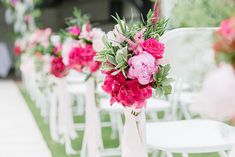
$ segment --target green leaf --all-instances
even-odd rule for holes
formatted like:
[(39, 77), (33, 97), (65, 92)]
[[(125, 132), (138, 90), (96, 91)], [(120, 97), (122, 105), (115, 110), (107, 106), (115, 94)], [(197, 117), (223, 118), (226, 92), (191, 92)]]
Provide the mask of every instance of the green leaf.
[(171, 94), (172, 90), (172, 86), (170, 85), (166, 86), (163, 86), (164, 95), (166, 95)]
[(123, 63), (127, 62), (127, 56), (128, 52), (127, 47), (126, 47), (119, 49), (116, 53), (116, 55), (115, 59), (117, 63), (118, 64), (122, 63), (125, 62)]
[(126, 64), (123, 62), (119, 63), (115, 68), (116, 69), (118, 69), (124, 66)]
[(116, 66), (117, 64), (117, 63), (114, 56), (110, 55), (107, 55), (107, 58), (110, 63)]
[(164, 69), (163, 72), (163, 77), (166, 77), (169, 73), (171, 66), (170, 68), (170, 64), (168, 64), (164, 66), (163, 69)]
[(162, 86), (167, 86), (175, 80), (171, 78), (167, 78), (165, 79), (161, 82)]
[(111, 75), (116, 75), (122, 71), (120, 70), (119, 70), (112, 72)]

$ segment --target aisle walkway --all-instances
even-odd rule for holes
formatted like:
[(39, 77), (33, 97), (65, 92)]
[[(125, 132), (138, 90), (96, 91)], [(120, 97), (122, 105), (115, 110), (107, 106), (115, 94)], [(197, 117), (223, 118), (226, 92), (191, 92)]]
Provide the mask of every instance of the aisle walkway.
[(36, 124), (31, 113), (27, 107), (27, 106), (17, 87), (13, 81), (0, 81), (0, 157), (51, 157), (51, 154), (45, 142), (44, 141), (39, 129)]

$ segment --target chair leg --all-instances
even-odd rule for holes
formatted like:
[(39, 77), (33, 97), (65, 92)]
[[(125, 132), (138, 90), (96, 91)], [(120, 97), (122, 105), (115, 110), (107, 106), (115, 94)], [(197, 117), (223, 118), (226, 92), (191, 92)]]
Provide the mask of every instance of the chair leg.
[(119, 141), (121, 145), (122, 140), (123, 130), (124, 125), (122, 119), (122, 115), (119, 113), (116, 114), (117, 119), (117, 123), (118, 127), (117, 125), (118, 129)]
[(185, 153), (183, 153), (182, 156), (185, 157), (189, 157), (189, 154)]
[(221, 156), (219, 157), (228, 157), (228, 154), (224, 151), (222, 151), (220, 152), (217, 153)]
[(173, 154), (170, 152), (166, 152), (166, 156), (169, 157), (173, 157)]
[(117, 124), (117, 120), (116, 113), (109, 113), (110, 117), (111, 129), (112, 130), (111, 135), (111, 139), (113, 139), (117, 138), (117, 129), (118, 131)]
[(181, 105), (181, 107), (183, 114), (186, 119), (192, 119), (191, 115), (190, 114), (186, 105)]
[(158, 157), (158, 151), (154, 151), (152, 154), (152, 157)]

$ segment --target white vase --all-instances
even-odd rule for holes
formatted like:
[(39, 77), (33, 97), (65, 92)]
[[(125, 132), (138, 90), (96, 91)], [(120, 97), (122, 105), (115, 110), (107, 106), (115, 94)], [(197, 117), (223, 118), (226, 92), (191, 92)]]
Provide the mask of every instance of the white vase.
[(132, 107), (126, 107), (125, 110), (125, 121), (123, 137), (122, 142), (122, 157), (147, 157), (146, 136), (146, 119), (144, 109), (136, 109)]

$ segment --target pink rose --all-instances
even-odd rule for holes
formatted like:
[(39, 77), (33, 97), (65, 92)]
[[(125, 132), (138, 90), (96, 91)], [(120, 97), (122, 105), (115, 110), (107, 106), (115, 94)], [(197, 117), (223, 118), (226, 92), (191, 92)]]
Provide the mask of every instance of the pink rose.
[(145, 51), (152, 55), (155, 59), (161, 59), (163, 57), (164, 49), (164, 45), (165, 44), (161, 43), (155, 39), (154, 38), (150, 38), (148, 39), (141, 44), (141, 46), (143, 49)]
[(18, 56), (22, 53), (21, 47), (17, 45), (15, 45), (14, 50), (15, 55)]
[(222, 22), (220, 26), (220, 28), (218, 32), (226, 38), (226, 39), (231, 40), (235, 35), (235, 17), (234, 19), (232, 18), (228, 19), (227, 19)]
[(153, 81), (153, 75), (157, 70), (157, 66), (156, 61), (154, 57), (148, 53), (144, 52), (145, 53), (140, 54), (129, 59), (128, 63), (130, 67), (128, 73), (128, 77), (131, 79), (137, 79), (141, 85), (146, 85)]
[(80, 35), (81, 31), (80, 27), (76, 26), (71, 26), (73, 27), (69, 27), (68, 31), (71, 35), (78, 36)]

